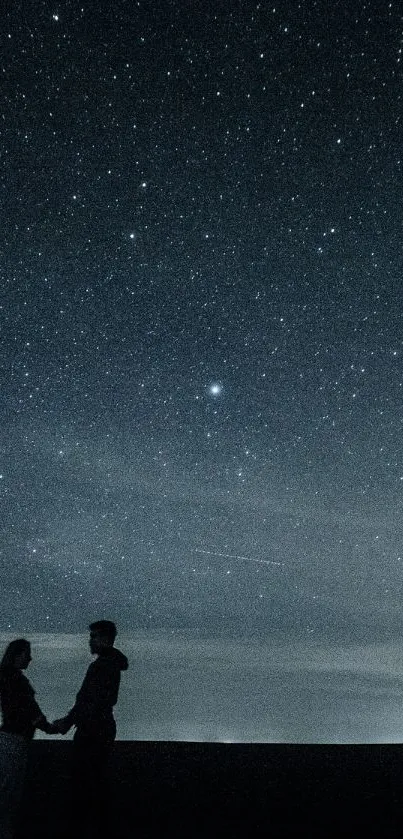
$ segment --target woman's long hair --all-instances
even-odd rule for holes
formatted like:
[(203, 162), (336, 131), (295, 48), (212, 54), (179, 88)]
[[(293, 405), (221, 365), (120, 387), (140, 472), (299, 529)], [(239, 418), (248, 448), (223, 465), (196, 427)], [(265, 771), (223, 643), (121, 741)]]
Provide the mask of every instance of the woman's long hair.
[(15, 661), (16, 657), (30, 649), (30, 643), (25, 639), (15, 639), (9, 643), (3, 655), (3, 657), (0, 663), (0, 679), (1, 681), (1, 676), (5, 669), (12, 667), (15, 667)]

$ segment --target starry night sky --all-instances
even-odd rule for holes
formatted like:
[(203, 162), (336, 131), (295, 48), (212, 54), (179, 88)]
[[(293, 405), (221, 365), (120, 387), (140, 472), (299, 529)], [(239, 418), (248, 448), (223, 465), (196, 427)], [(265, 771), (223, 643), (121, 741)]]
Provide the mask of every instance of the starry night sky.
[(150, 2), (86, 0), (6, 2), (2, 11), (0, 64), (1, 328), (1, 478), (2, 536), (0, 608), (2, 632), (78, 632), (99, 616), (115, 619), (121, 629), (227, 637), (284, 637), (373, 640), (400, 634), (402, 607), (403, 394), (402, 203), (403, 17), (399, 2), (254, 2), (237, 0)]

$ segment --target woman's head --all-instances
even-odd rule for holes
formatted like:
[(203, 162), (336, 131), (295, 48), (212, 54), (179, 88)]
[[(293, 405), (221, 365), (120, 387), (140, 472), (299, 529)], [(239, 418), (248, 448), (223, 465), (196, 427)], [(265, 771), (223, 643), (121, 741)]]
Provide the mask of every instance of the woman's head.
[(25, 669), (31, 660), (31, 649), (29, 641), (25, 639), (17, 639), (10, 642), (7, 647), (0, 663), (0, 670), (9, 667), (16, 669)]

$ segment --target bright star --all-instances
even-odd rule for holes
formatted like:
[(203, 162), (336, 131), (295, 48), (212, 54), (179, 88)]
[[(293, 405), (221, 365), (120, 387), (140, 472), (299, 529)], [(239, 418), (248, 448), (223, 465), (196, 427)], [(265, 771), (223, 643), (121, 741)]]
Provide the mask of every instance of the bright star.
[(212, 383), (209, 387), (209, 391), (210, 395), (215, 396), (219, 396), (221, 393), (223, 389), (221, 384), (217, 383)]

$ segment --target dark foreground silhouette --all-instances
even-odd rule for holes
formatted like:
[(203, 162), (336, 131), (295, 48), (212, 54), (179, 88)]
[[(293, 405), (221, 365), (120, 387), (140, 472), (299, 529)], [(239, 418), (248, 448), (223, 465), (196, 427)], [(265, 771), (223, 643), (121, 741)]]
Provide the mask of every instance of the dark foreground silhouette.
[[(309, 835), (364, 836), (369, 827), (381, 837), (400, 836), (403, 831), (403, 745), (330, 745), (233, 744), (117, 741), (113, 749), (109, 807), (110, 821), (103, 834), (111, 839), (127, 839), (134, 836), (159, 837), (169, 834), (176, 837), (253, 836), (279, 837)], [(73, 819), (68, 797), (72, 750), (72, 742), (39, 740), (32, 743), (23, 806), (23, 815), (17, 839), (64, 839), (87, 835)]]
[[(65, 734), (74, 726), (75, 730), (66, 788), (70, 792), (63, 804), (64, 815), (60, 813), (60, 828), (76, 836), (111, 836), (114, 832), (116, 816), (113, 795), (110, 785), (111, 759), (116, 733), (116, 724), (113, 711), (118, 699), (121, 672), (128, 669), (127, 657), (114, 647), (117, 630), (114, 621), (99, 620), (90, 624), (89, 652), (97, 657), (88, 668), (74, 705), (65, 717), (49, 723), (36, 702), (34, 689), (22, 671), (27, 669), (32, 659), (30, 642), (23, 638), (15, 639), (9, 643), (0, 662), (0, 700), (2, 723), (0, 731), (0, 839), (14, 839), (16, 828), (21, 817), (21, 804), (30, 745), (38, 728), (48, 734)], [(36, 816), (41, 810), (41, 805), (34, 799), (23, 804), (26, 814), (24, 831), (39, 832), (40, 828), (35, 825)], [(48, 823), (52, 820), (52, 797), (46, 805)], [(53, 789), (49, 779), (42, 786), (42, 790)], [(65, 774), (59, 766), (58, 778)], [(58, 828), (54, 827), (53, 834), (56, 838)]]
[(121, 676), (121, 672), (128, 669), (127, 657), (113, 646), (117, 632), (115, 623), (108, 620), (99, 620), (89, 625), (90, 635), (89, 642), (90, 652), (97, 657), (89, 666), (73, 707), (66, 716), (52, 722), (53, 730), (65, 735), (74, 725), (73, 749), (71, 767), (70, 797), (66, 809), (69, 814), (73, 814), (76, 826), (74, 832), (76, 836), (110, 836), (114, 828), (113, 822), (114, 818), (109, 779), (111, 769), (110, 760), (116, 735), (116, 724), (113, 711), (118, 699)]

